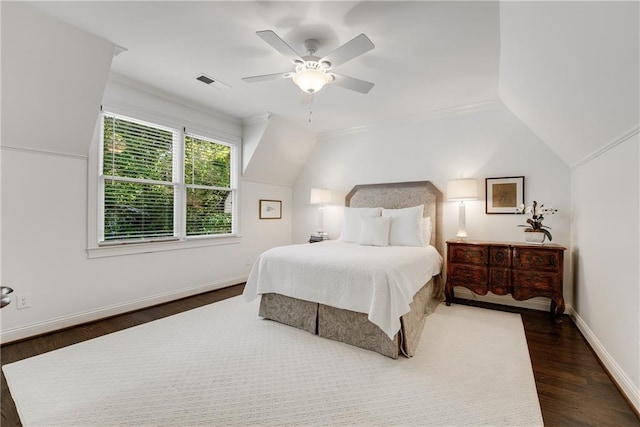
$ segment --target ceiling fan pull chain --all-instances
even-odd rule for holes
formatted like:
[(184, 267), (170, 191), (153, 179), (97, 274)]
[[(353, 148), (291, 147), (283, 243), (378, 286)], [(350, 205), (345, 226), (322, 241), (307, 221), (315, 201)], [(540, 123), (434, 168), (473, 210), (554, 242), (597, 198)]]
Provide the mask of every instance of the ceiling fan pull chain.
[(308, 121), (310, 125), (312, 122), (312, 116), (313, 98), (313, 93), (310, 93), (309, 95), (310, 99), (309, 106), (309, 119)]

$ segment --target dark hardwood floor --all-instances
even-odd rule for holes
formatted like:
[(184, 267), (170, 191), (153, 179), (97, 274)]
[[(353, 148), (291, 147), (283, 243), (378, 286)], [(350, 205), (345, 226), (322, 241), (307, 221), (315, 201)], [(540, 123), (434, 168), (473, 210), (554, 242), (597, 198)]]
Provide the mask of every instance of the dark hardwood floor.
[(574, 323), (567, 315), (563, 315), (563, 323), (561, 327), (557, 327), (551, 322), (549, 313), (545, 312), (468, 300), (455, 299), (453, 303), (458, 303), (499, 310), (520, 313), (522, 317), (545, 426), (640, 426), (640, 419), (631, 406), (617, 388)]
[[(531, 310), (456, 299), (454, 303), (468, 304), (486, 308), (521, 313), (524, 324), (543, 417), (546, 426), (640, 426), (640, 420), (613, 383), (578, 330), (568, 316), (564, 316), (564, 324), (559, 329), (553, 326), (547, 313)], [(4, 345), (1, 349), (1, 361), (3, 365), (73, 344), (171, 315), (241, 294), (243, 288), (242, 284), (203, 294), (59, 331), (38, 337)], [(3, 373), (1, 388), (1, 424), (5, 427), (21, 425)], [(499, 396), (488, 396), (487, 399), (499, 399)]]

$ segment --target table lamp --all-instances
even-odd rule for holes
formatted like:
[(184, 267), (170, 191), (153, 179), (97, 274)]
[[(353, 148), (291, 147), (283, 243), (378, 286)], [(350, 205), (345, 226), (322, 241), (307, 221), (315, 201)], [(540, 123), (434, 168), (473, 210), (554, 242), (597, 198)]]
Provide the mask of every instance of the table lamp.
[(323, 206), (331, 202), (332, 200), (332, 195), (331, 191), (326, 189), (312, 188), (310, 192), (310, 204), (315, 205), (319, 205), (319, 219), (317, 235), (325, 237), (327, 236), (327, 233), (323, 231)]
[(468, 236), (465, 227), (465, 208), (464, 201), (471, 200), (476, 200), (478, 197), (478, 188), (476, 179), (470, 178), (466, 178), (462, 179), (449, 180), (447, 187), (447, 198), (451, 201), (460, 201), (459, 209), (458, 230), (456, 237), (460, 240), (465, 240)]

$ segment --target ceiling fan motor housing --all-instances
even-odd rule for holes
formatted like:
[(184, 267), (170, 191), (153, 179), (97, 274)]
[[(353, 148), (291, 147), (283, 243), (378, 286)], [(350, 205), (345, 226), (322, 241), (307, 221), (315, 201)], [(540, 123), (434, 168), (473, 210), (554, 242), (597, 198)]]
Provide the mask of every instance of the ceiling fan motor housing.
[(303, 63), (300, 62), (296, 63), (296, 72), (306, 69), (315, 69), (324, 71), (328, 71), (331, 67), (331, 63), (327, 61), (319, 61), (321, 58), (314, 56), (309, 55), (303, 57), (304, 61)]

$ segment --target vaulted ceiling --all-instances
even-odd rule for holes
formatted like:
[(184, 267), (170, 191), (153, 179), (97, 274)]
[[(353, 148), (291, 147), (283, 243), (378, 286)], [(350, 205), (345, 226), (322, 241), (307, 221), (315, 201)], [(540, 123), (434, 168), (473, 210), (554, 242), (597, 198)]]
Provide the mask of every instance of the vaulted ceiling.
[[(128, 49), (112, 60), (112, 72), (163, 90), (200, 105), (243, 119), (270, 112), (317, 133), (369, 125), (389, 119), (409, 116), (499, 98), (570, 166), (606, 145), (639, 128), (638, 2), (434, 2), (428, 1), (296, 2), (78, 2), (32, 2), (27, 5)], [(255, 31), (272, 29), (297, 51), (304, 55), (304, 40), (315, 37), (320, 43), (317, 55), (322, 56), (363, 32), (375, 43), (375, 49), (339, 67), (340, 73), (376, 83), (368, 95), (329, 85), (314, 96), (313, 102), (288, 79), (248, 84), (241, 77), (290, 71), (290, 62), (256, 35)], [(225, 83), (229, 88), (215, 89), (194, 79), (202, 72)], [(310, 106), (313, 111), (313, 122), (308, 124)]]
[(570, 166), (576, 165), (604, 148), (614, 145), (637, 132), (640, 121), (640, 2), (605, 2), (501, 2), (501, 32), (500, 97), (507, 107), (526, 124)]
[[(318, 132), (365, 125), (388, 118), (492, 99), (498, 97), (499, 29), (499, 8), (497, 3), (383, 2), (247, 2), (243, 1), (177, 2), (88, 2), (30, 2), (33, 7), (128, 49), (113, 60), (112, 71), (217, 110), (242, 118), (269, 112), (306, 126), (313, 131)], [(286, 58), (256, 35), (256, 31), (272, 29), (298, 52), (304, 54), (304, 41), (312, 37), (319, 41), (318, 55), (323, 56), (363, 32), (376, 45), (373, 50), (338, 67), (340, 73), (375, 83), (375, 87), (366, 95), (330, 85), (316, 94), (313, 100), (313, 122), (308, 126), (309, 97), (288, 79), (248, 84), (241, 77), (289, 71), (294, 67)], [(194, 79), (202, 72), (229, 85), (228, 89), (215, 89)]]

